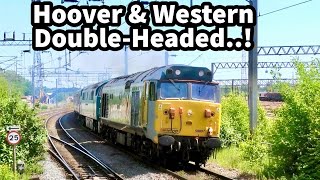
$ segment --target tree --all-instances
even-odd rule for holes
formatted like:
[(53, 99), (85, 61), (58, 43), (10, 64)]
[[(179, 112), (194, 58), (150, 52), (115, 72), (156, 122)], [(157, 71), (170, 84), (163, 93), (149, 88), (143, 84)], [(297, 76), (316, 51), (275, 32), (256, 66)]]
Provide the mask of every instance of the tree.
[(311, 66), (306, 66), (298, 61), (294, 61), (297, 71), (298, 83), (293, 87), (288, 84), (284, 84), (279, 85), (279, 90), (283, 97), (284, 101), (284, 105), (277, 114), (277, 118), (271, 133), (270, 142), (271, 146), (270, 151), (274, 168), (276, 174), (284, 174), (290, 176), (297, 175), (299, 179), (320, 179), (320, 141), (319, 143), (320, 135), (320, 73), (319, 60), (314, 60)]
[(32, 89), (32, 84), (27, 80), (21, 76), (16, 74), (14, 71), (5, 71), (4, 73), (0, 74), (0, 76), (4, 77), (7, 81), (10, 88), (10, 89), (14, 89), (15, 91), (21, 95), (31, 95)]
[[(30, 163), (38, 161), (39, 156), (40, 158), (44, 151), (45, 133), (42, 121), (36, 117), (36, 114), (34, 110), (29, 108), (25, 103), (21, 101), (19, 96), (14, 93), (9, 93), (9, 86), (7, 81), (2, 77), (0, 77), (0, 84), (1, 82), (0, 91), (0, 127), (4, 127), (7, 125), (20, 125), (21, 131), (22, 139), (20, 143), (17, 147), (17, 158), (25, 161)], [(12, 148), (5, 142), (6, 132), (4, 129), (0, 129), (0, 164), (12, 162)]]

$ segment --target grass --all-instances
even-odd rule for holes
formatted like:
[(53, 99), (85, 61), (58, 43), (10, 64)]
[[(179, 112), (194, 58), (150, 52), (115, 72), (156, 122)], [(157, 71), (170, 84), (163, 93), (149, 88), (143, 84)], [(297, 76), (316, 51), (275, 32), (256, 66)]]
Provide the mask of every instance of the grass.
[[(260, 179), (267, 179), (263, 174), (263, 167), (260, 166), (256, 163), (250, 163), (249, 161), (245, 161), (242, 157), (242, 153), (240, 148), (233, 146), (221, 149), (217, 152), (216, 157), (211, 156), (208, 162), (214, 163), (217, 164), (222, 167), (228, 169), (234, 169), (238, 170), (241, 174), (241, 176), (246, 176), (248, 175), (255, 178)], [(267, 159), (262, 163), (267, 163)]]
[(43, 169), (40, 164), (35, 164), (27, 165), (24, 173), (20, 174), (18, 173), (14, 174), (12, 170), (10, 165), (9, 165), (4, 164), (0, 165), (0, 180), (29, 180), (33, 174), (39, 174), (43, 173)]

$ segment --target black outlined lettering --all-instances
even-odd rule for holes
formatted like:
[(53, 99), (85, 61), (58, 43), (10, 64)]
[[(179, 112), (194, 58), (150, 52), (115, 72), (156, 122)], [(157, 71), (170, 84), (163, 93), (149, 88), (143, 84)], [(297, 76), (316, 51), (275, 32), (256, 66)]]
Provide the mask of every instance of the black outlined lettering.
[(37, 49), (38, 47), (40, 51), (42, 47), (44, 50), (45, 48), (46, 50), (50, 43), (50, 32), (46, 29), (33, 29), (33, 38), (31, 38), (36, 40), (32, 42), (36, 44), (33, 44), (33, 48), (37, 47)]
[(53, 25), (59, 27), (66, 25), (76, 27), (82, 24), (85, 25), (93, 25), (97, 24), (102, 25), (119, 26), (121, 23), (121, 17), (125, 15), (125, 6), (119, 5), (121, 6), (76, 6), (74, 5), (67, 8), (63, 6), (59, 5), (53, 6), (52, 2), (32, 2), (31, 7), (31, 23), (34, 27), (37, 26), (37, 27), (45, 25), (49, 26)]
[[(141, 2), (133, 1), (126, 7), (122, 5), (110, 6), (105, 5), (97, 6), (71, 6), (67, 7), (59, 5), (54, 6), (52, 2), (32, 2), (31, 6), (32, 42), (32, 46), (34, 50), (45, 50), (52, 48), (59, 51), (64, 49), (75, 50), (121, 50), (125, 45), (129, 45), (131, 50), (199, 50), (203, 51), (208, 50), (218, 51), (223, 50), (250, 50), (254, 47), (253, 36), (253, 29), (256, 24), (256, 18), (257, 14), (255, 10), (252, 6), (235, 5), (229, 6), (214, 5), (209, 2), (204, 2), (200, 5), (195, 5), (191, 7), (180, 5), (175, 1), (165, 1), (161, 2), (155, 1), (149, 3), (150, 10), (145, 8)], [(228, 27), (240, 26), (243, 34), (239, 37), (233, 38), (228, 37)], [(130, 28), (129, 34), (124, 34), (119, 30), (111, 27), (114, 26), (119, 26), (125, 22), (121, 22), (123, 17)], [(76, 28), (63, 30), (65, 25), (71, 26)], [(162, 25), (171, 29), (163, 30), (159, 29)], [(48, 28), (51, 26), (60, 27), (60, 29), (52, 28)], [(178, 26), (183, 28), (175, 28)], [(153, 28), (151, 28), (151, 21)]]
[(37, 24), (40, 25), (50, 25), (51, 14), (51, 10), (53, 6), (53, 4), (49, 2), (33, 2), (31, 6), (31, 25), (34, 26)]
[(149, 16), (150, 13), (149, 10), (144, 9), (144, 5), (138, 2), (131, 2), (128, 6), (127, 11), (128, 9), (128, 12), (125, 17), (125, 19), (128, 25), (133, 26), (137, 26), (147, 24), (149, 24), (150, 19)]
[(173, 26), (174, 24), (174, 20), (175, 10), (178, 5), (178, 3), (176, 2), (168, 2), (164, 4), (157, 2), (150, 2), (150, 11), (154, 13), (151, 13), (151, 15), (152, 21), (154, 26), (162, 26), (165, 24), (168, 26)]

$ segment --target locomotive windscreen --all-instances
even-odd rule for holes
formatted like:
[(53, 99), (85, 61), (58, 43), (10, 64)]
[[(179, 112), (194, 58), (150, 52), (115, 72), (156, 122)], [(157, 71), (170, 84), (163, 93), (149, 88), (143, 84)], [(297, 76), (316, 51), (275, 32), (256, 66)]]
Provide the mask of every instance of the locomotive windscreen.
[(208, 100), (218, 102), (218, 85), (209, 84), (205, 83), (192, 83), (191, 90), (192, 88), (192, 92), (191, 97), (192, 99), (201, 100)]
[(212, 101), (216, 102), (219, 102), (219, 85), (206, 82), (194, 82), (164, 81), (166, 82), (161, 82), (160, 87), (160, 99), (174, 98), (181, 99), (206, 100)]

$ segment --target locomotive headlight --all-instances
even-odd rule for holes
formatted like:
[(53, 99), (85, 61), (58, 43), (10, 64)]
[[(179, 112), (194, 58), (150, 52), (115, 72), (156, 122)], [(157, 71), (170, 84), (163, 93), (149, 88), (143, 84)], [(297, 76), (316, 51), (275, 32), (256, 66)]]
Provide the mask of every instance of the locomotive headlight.
[(204, 71), (202, 70), (199, 71), (199, 75), (201, 78), (204, 74)]
[(171, 69), (167, 69), (166, 72), (167, 75), (169, 75), (173, 74), (173, 70)]
[(205, 113), (204, 114), (205, 118), (211, 118), (212, 116), (212, 111), (209, 109), (205, 109)]
[(180, 75), (181, 73), (181, 71), (177, 69), (175, 72), (176, 75)]

